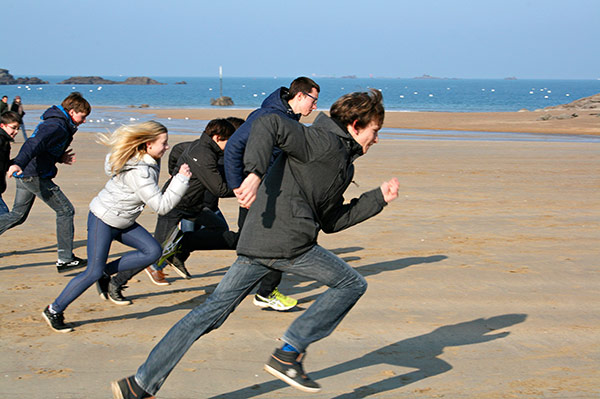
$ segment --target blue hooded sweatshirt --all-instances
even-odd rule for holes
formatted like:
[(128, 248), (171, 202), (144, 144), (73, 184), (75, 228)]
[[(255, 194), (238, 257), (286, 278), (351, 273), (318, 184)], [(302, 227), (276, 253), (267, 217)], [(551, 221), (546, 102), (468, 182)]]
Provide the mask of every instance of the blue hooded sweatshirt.
[(31, 137), (25, 141), (13, 163), (17, 165), (23, 170), (23, 174), (14, 177), (20, 178), (36, 176), (42, 178), (54, 178), (58, 171), (56, 165), (73, 140), (73, 135), (77, 132), (77, 127), (68, 114), (62, 106), (53, 106), (47, 109), (41, 117), (42, 121), (36, 128)]
[[(228, 140), (224, 153), (225, 170), (225, 174), (228, 186), (233, 189), (239, 187), (247, 175), (244, 170), (244, 163), (243, 161), (245, 149), (253, 123), (257, 119), (262, 116), (268, 114), (277, 114), (299, 122), (301, 114), (295, 114), (285, 99), (288, 93), (288, 89), (283, 86), (269, 95), (263, 102), (260, 108), (252, 112), (245, 121)], [(281, 151), (274, 151), (272, 159)]]

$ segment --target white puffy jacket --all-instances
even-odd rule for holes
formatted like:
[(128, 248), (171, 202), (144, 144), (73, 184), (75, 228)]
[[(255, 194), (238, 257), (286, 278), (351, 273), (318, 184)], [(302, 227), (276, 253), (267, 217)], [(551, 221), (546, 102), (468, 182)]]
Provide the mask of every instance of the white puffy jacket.
[(132, 225), (147, 204), (160, 215), (164, 215), (170, 211), (178, 204), (188, 187), (189, 178), (179, 174), (174, 177), (163, 194), (158, 184), (160, 168), (156, 160), (146, 153), (141, 159), (132, 158), (128, 161), (122, 171), (116, 175), (111, 174), (108, 154), (105, 161), (105, 171), (111, 178), (100, 192), (90, 203), (90, 211), (103, 222), (115, 228), (123, 229)]

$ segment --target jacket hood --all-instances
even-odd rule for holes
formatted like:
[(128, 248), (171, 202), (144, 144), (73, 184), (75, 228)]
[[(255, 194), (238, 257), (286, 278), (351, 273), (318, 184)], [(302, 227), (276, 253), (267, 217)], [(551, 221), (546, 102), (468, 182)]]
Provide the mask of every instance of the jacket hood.
[(283, 99), (288, 93), (288, 89), (285, 87), (281, 87), (272, 93), (265, 99), (261, 105), (261, 108), (268, 109), (272, 109), (277, 110), (286, 114), (293, 119), (300, 120), (301, 114), (295, 114), (287, 102)]
[(77, 126), (72, 120), (68, 113), (62, 106), (58, 106), (54, 105), (48, 109), (42, 114), (41, 119), (44, 121), (54, 118), (63, 119), (66, 121), (70, 129), (75, 131), (77, 130)]
[(352, 160), (355, 160), (359, 156), (363, 155), (363, 149), (361, 145), (356, 141), (348, 131), (346, 127), (344, 126), (338, 121), (326, 115), (325, 113), (321, 112), (316, 118), (313, 124), (313, 126), (317, 127), (322, 126), (326, 127), (327, 129), (343, 139), (345, 144), (351, 155)]

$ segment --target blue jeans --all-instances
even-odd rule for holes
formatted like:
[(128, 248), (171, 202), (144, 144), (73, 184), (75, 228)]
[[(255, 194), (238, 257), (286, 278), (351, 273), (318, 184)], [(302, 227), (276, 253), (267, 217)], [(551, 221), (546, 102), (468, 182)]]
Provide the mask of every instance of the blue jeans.
[(73, 260), (73, 248), (74, 226), (73, 220), (75, 211), (73, 206), (69, 200), (55, 183), (51, 179), (35, 177), (25, 177), (21, 178), (16, 178), (16, 189), (13, 210), (5, 214), (0, 215), (0, 235), (10, 228), (21, 224), (26, 220), (33, 205), (35, 198), (38, 197), (56, 212), (56, 229), (58, 253), (58, 260), (66, 262)]
[(1, 194), (0, 196), (0, 215), (2, 215), (9, 212), (9, 208), (8, 207), (2, 198)]
[[(63, 312), (67, 307), (71, 303), (100, 278), (104, 274), (111, 275), (118, 272), (138, 268), (155, 262), (162, 255), (162, 249), (156, 240), (143, 227), (136, 223), (126, 229), (120, 229), (109, 226), (99, 219), (90, 211), (88, 217), (88, 233), (87, 246), (88, 262), (86, 270), (73, 278), (64, 289), (51, 306), (57, 312)], [(113, 239), (136, 249), (136, 251), (128, 252), (120, 258), (106, 264)]]
[(296, 319), (282, 337), (283, 341), (304, 352), (309, 344), (325, 337), (331, 333), (366, 290), (367, 284), (364, 278), (344, 261), (329, 251), (316, 245), (307, 252), (293, 259), (268, 259), (239, 256), (215, 290), (203, 304), (199, 305), (173, 326), (151, 352), (144, 364), (140, 366), (135, 377), (137, 383), (148, 393), (155, 394), (160, 388), (172, 370), (195, 341), (203, 335), (221, 326), (226, 319), (253, 288), (272, 268), (316, 280), (326, 285), (330, 288), (320, 295), (312, 305)]

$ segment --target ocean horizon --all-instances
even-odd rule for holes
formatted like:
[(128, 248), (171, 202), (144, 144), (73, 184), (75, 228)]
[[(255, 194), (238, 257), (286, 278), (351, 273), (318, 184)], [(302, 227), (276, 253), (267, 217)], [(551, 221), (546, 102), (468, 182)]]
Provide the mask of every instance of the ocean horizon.
[[(600, 80), (498, 79), (452, 79), (350, 78), (312, 77), (321, 87), (318, 110), (328, 109), (335, 100), (346, 93), (374, 88), (382, 91), (386, 110), (391, 111), (497, 112), (512, 112), (526, 109), (531, 111), (570, 102), (585, 97), (600, 93)], [(210, 105), (210, 100), (221, 96), (221, 83), (218, 77), (171, 77), (149, 76), (164, 85), (72, 85), (56, 84), (71, 76), (49, 76), (39, 75), (40, 79), (48, 81), (47, 85), (0, 85), (0, 95), (7, 95), (10, 103), (15, 95), (20, 95), (24, 104), (57, 104), (72, 91), (79, 91), (94, 106), (136, 107), (145, 104), (153, 108), (216, 108)], [(277, 88), (289, 85), (293, 78), (281, 77), (274, 78), (226, 77), (222, 79), (222, 95), (233, 98), (235, 109), (257, 109), (266, 97)], [(124, 81), (127, 76), (101, 76), (107, 80)], [(176, 84), (182, 80), (188, 84)]]
[[(232, 107), (215, 107), (210, 105), (210, 99), (220, 97), (220, 83), (218, 78), (180, 77), (151, 77), (165, 85), (70, 85), (56, 84), (70, 76), (37, 76), (50, 83), (45, 85), (10, 85), (0, 86), (0, 95), (8, 95), (10, 104), (15, 95), (20, 95), (24, 104), (37, 104), (46, 105), (59, 104), (71, 91), (80, 91), (93, 107), (87, 122), (78, 129), (83, 132), (108, 132), (123, 124), (145, 120), (154, 119), (166, 125), (173, 134), (196, 135), (204, 129), (208, 121), (169, 119), (158, 119), (152, 114), (130, 114), (129, 109), (145, 104), (151, 109), (169, 108), (244, 109), (257, 109), (270, 93), (281, 86), (287, 86), (294, 78), (223, 78), (223, 95), (231, 97), (236, 105)], [(383, 91), (385, 111), (409, 112), (414, 111), (477, 112), (512, 112), (526, 109), (531, 111), (565, 103), (600, 93), (600, 80), (561, 80), (449, 79), (338, 78), (337, 78), (314, 78), (321, 88), (318, 110), (328, 110), (332, 103), (343, 94), (355, 91), (363, 91), (373, 88)], [(383, 128), (381, 138), (405, 139), (514, 141), (582, 141), (594, 143), (600, 142), (600, 138), (587, 136), (565, 135), (544, 135), (509, 133), (460, 132)], [(43, 110), (28, 110), (25, 119), (25, 125), (30, 132), (39, 122)], [(106, 79), (122, 81), (128, 77), (116, 76), (101, 76)], [(107, 110), (99, 107), (113, 107), (117, 109)], [(175, 84), (183, 80), (188, 84)]]

